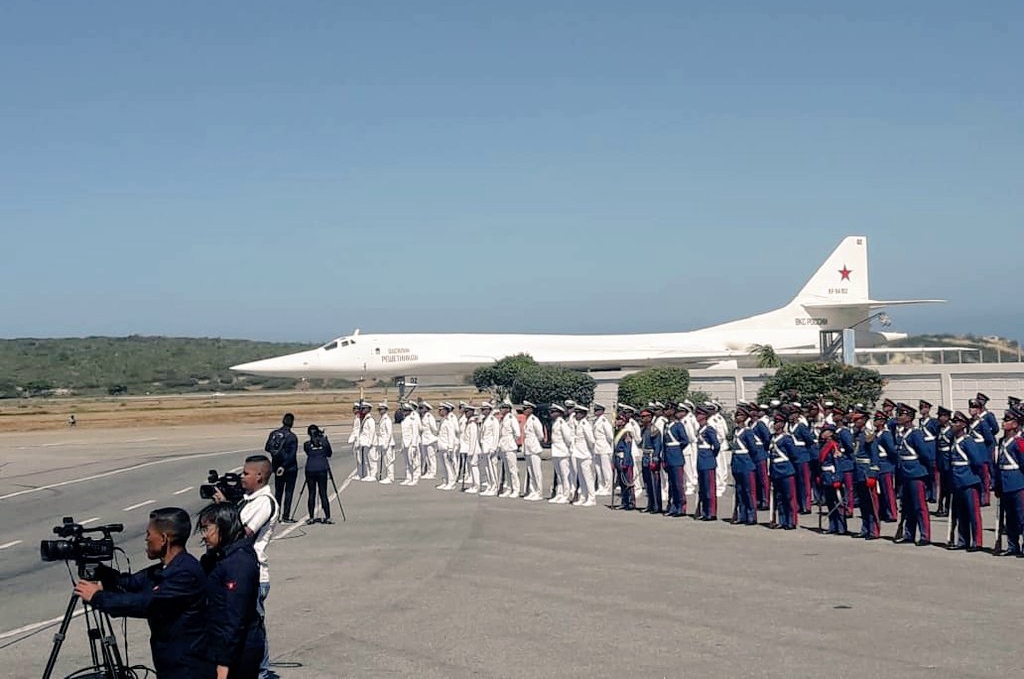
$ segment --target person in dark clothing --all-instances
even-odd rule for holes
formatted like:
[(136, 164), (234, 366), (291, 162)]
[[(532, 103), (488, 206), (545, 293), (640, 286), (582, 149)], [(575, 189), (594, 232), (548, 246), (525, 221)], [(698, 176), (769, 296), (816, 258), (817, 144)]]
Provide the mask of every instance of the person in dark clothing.
[(208, 549), (201, 560), (202, 569), (207, 574), (207, 615), (202, 656), (215, 665), (217, 679), (257, 679), (264, 652), (265, 634), (262, 619), (257, 609), (259, 578), (259, 568), (252, 542), (247, 536), (237, 508), (227, 503), (215, 503), (201, 510), (197, 519), (197, 529)]
[[(333, 524), (327, 492), (327, 487), (329, 468), (328, 458), (332, 456), (332, 450), (331, 445), (324, 432), (314, 424), (310, 424), (307, 430), (310, 439), (304, 443), (304, 451), (307, 456), (305, 471), (306, 484), (309, 490), (308, 501), (307, 505), (309, 517), (306, 521), (307, 525), (319, 522), (326, 524)], [(316, 500), (318, 495), (324, 516), (323, 520), (315, 518)]]
[(298, 441), (292, 430), (294, 423), (294, 414), (286, 413), (283, 417), (281, 427), (271, 432), (265, 445), (265, 452), (270, 453), (273, 470), (275, 475), (275, 498), (281, 509), (281, 522), (286, 523), (295, 523), (291, 510), (292, 501), (298, 473), (297, 455)]
[(112, 616), (146, 618), (151, 632), (150, 643), (154, 668), (158, 677), (174, 679), (205, 679), (213, 676), (213, 666), (202, 657), (202, 643), (206, 613), (206, 577), (198, 561), (186, 551), (186, 543), (191, 531), (190, 515), (181, 508), (164, 508), (151, 512), (145, 540), (147, 557), (161, 562), (135, 574), (122, 573), (103, 565), (98, 567), (99, 582), (80, 580), (75, 587), (75, 593), (96, 609)]

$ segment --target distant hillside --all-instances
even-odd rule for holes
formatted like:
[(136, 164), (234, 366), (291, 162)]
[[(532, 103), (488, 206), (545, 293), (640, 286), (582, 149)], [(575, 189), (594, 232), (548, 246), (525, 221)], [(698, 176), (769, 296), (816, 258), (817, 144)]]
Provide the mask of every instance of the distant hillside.
[[(130, 336), (47, 339), (22, 339), (0, 340), (0, 398), (23, 396), (63, 395), (70, 393), (83, 395), (209, 392), (260, 389), (284, 389), (296, 387), (296, 380), (235, 375), (228, 370), (229, 366), (266, 357), (308, 349), (312, 345), (212, 338), (182, 338)], [(325, 386), (349, 386), (350, 382), (336, 381)]]
[[(935, 334), (933, 335), (915, 335), (902, 340), (890, 342), (885, 346), (897, 348), (920, 347), (948, 347), (952, 349), (970, 349), (962, 353), (963, 361), (967, 363), (1008, 361), (1017, 361), (1020, 350), (1019, 341), (993, 336), (980, 337), (971, 335)], [(956, 352), (945, 352), (945, 362), (957, 362)], [(928, 354), (923, 362), (934, 363), (939, 361), (938, 354)], [(905, 362), (922, 362), (919, 357), (907, 356)]]

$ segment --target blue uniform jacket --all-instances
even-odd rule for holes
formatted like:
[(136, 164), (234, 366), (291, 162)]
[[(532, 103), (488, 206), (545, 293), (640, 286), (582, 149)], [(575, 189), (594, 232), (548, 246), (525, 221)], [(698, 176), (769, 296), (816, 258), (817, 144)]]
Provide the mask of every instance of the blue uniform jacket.
[(877, 478), (879, 469), (877, 448), (874, 441), (868, 443), (866, 435), (862, 430), (854, 434), (855, 445), (853, 474), (855, 483), (862, 483), (871, 478)]
[(772, 438), (772, 434), (767, 425), (763, 421), (759, 420), (753, 425), (752, 429), (758, 444), (751, 452), (755, 462), (761, 462), (767, 460), (767, 452), (771, 445)]
[(842, 473), (838, 465), (840, 448), (839, 444), (833, 441), (833, 445), (823, 444), (820, 459), (820, 474), (822, 485), (831, 486), (837, 482), (842, 482)]
[(919, 425), (918, 429), (921, 433), (925, 451), (922, 455), (925, 465), (929, 470), (933, 469), (936, 463), (937, 447), (937, 437), (940, 427), (938, 421), (934, 418), (930, 417), (926, 420), (919, 421)]
[(307, 457), (305, 468), (305, 472), (324, 472), (328, 470), (329, 463), (328, 458), (332, 457), (333, 452), (329, 440), (324, 436), (315, 442), (311, 440), (304, 442), (304, 451)]
[(796, 447), (792, 436), (786, 432), (773, 437), (772, 443), (769, 454), (771, 479), (781, 479), (795, 475), (795, 470), (793, 462), (797, 455)]
[(1001, 442), (996, 463), (997, 470), (994, 476), (994, 484), (996, 491), (1000, 494), (1017, 492), (1024, 488), (1024, 472), (1021, 471), (1021, 467), (1024, 462), (1024, 440), (1019, 436), (1009, 441), (1005, 439)]
[(206, 578), (198, 561), (190, 553), (182, 552), (166, 565), (156, 564), (134, 574), (121, 574), (105, 565), (100, 567), (99, 576), (104, 588), (93, 596), (91, 603), (96, 609), (117, 617), (147, 618), (150, 629), (150, 644), (154, 667), (160, 677), (180, 677), (187, 678), (205, 676), (211, 666), (202, 659), (202, 642), (206, 612)]
[(984, 410), (980, 418), (988, 425), (991, 436), (994, 443), (1001, 430), (997, 417), (992, 411)]
[(980, 469), (987, 458), (987, 453), (982, 446), (975, 441), (971, 435), (965, 434), (955, 440), (949, 455), (950, 461), (952, 485), (954, 489), (961, 489), (980, 484), (981, 480), (979, 474)]
[(665, 465), (671, 467), (682, 467), (684, 464), (684, 450), (690, 443), (682, 422), (677, 420), (670, 425), (665, 427), (663, 438), (664, 458)]
[(877, 431), (873, 443), (880, 473), (893, 473), (896, 467), (897, 461), (897, 448), (893, 434), (887, 428), (880, 431)]
[(994, 450), (996, 443), (995, 437), (990, 428), (988, 422), (982, 417), (971, 423), (970, 427), (976, 442), (984, 446), (990, 452)]
[(207, 597), (207, 622), (203, 656), (217, 665), (231, 666), (238, 661), (245, 648), (261, 648), (266, 644), (262, 620), (257, 611), (257, 602), (259, 594), (259, 567), (251, 539), (243, 538), (221, 550), (210, 552), (203, 556), (203, 568), (208, 572), (206, 593)]
[(804, 463), (808, 463), (812, 458), (817, 457), (817, 447), (814, 435), (810, 428), (799, 421), (792, 429), (790, 433), (793, 438), (794, 445), (797, 455), (797, 459), (793, 462)]
[(735, 430), (733, 434), (731, 468), (732, 473), (738, 475), (754, 472), (756, 467), (752, 452), (753, 448), (760, 445), (752, 429), (745, 426)]
[(661, 464), (663, 452), (663, 442), (661, 433), (652, 425), (642, 431), (642, 463), (648, 466)]
[(721, 444), (718, 439), (715, 429), (709, 425), (706, 424), (699, 429), (697, 436), (697, 458), (696, 465), (697, 471), (703, 471), (717, 469), (717, 457), (720, 451)]
[(634, 466), (632, 452), (633, 443), (627, 432), (620, 432), (616, 436), (613, 454), (614, 463), (618, 469), (632, 468)]
[(843, 454), (836, 459), (837, 471), (844, 473), (853, 472), (855, 465), (854, 461), (856, 448), (854, 432), (849, 428), (844, 426), (836, 432), (835, 438)]
[[(897, 432), (896, 443), (897, 447), (898, 469), (905, 479), (920, 479), (929, 476), (927, 455), (930, 450), (926, 445), (921, 430), (909, 428)], [(934, 458), (930, 462), (934, 465)]]
[(948, 425), (944, 428), (941, 427), (936, 439), (936, 465), (940, 471), (947, 472), (950, 470), (950, 454), (954, 441), (954, 437), (952, 427)]

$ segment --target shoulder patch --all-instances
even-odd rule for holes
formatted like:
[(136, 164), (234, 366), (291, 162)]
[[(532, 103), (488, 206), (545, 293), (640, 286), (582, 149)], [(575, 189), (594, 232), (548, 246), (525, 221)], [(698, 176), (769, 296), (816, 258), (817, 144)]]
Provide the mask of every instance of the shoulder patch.
[(228, 581), (225, 586), (228, 591), (233, 591), (236, 589), (237, 585), (236, 581)]

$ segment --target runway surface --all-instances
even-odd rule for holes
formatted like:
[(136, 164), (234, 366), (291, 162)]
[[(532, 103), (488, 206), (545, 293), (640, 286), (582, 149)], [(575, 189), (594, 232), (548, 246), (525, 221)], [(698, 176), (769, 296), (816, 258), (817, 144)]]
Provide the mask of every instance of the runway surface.
[[(1019, 586), (1024, 560), (816, 534), (817, 517), (800, 517), (806, 526), (792, 532), (613, 511), (604, 507), (580, 508), (440, 492), (425, 480), (414, 488), (347, 481), (352, 464), (338, 429), (334, 467), (349, 521), (331, 526), (297, 526), (270, 546), (272, 589), (267, 605), (271, 653), (280, 677), (550, 677), (585, 676), (862, 677), (866, 675), (987, 677), (1019, 670)], [(79, 433), (71, 431), (55, 436), (0, 436), (0, 497), (0, 513), (0, 662), (10, 677), (39, 676), (55, 629), (30, 626), (62, 615), (71, 588), (64, 565), (39, 562), (38, 544), (65, 515), (126, 524), (120, 539), (136, 568), (146, 565), (141, 542), (149, 509), (178, 504), (193, 512), (203, 505), (196, 490), (208, 468), (231, 469), (262, 445), (265, 429), (235, 426)], [(84, 666), (87, 657), (81, 618), (73, 623), (55, 677)], [(149, 661), (145, 624), (129, 624), (133, 663)], [(945, 541), (946, 520), (933, 518), (933, 539)], [(994, 511), (986, 510), (986, 527), (994, 527)], [(721, 502), (723, 516), (732, 505), (729, 494)], [(85, 476), (93, 479), (38, 490)], [(883, 534), (891, 537), (895, 524), (883, 524)]]

